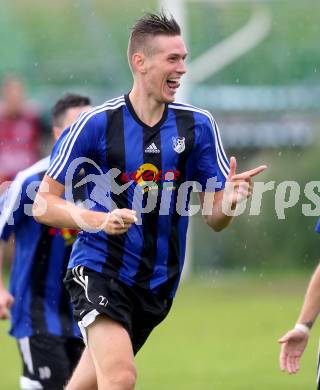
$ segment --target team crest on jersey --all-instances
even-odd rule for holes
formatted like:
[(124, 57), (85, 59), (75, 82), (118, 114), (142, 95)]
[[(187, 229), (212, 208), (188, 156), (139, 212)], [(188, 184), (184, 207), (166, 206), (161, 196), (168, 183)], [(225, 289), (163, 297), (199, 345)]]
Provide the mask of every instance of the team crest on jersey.
[(176, 152), (180, 154), (181, 153), (185, 150), (185, 137), (172, 137), (172, 140), (173, 148)]

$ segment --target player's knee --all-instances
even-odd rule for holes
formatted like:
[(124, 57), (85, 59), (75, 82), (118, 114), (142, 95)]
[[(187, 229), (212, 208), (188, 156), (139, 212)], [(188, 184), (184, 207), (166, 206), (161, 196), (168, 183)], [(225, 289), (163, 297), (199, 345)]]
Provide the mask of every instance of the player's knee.
[(134, 389), (136, 382), (136, 376), (137, 378), (136, 370), (133, 364), (120, 364), (109, 373), (106, 373), (106, 378), (110, 385), (110, 388), (116, 390), (130, 390)]

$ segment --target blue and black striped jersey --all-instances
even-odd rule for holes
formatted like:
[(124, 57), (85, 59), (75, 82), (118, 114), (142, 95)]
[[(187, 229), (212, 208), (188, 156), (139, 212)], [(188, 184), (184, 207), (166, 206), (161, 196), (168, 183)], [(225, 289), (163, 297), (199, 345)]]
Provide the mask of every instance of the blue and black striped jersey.
[(9, 289), (15, 300), (11, 310), (11, 327), (10, 334), (17, 338), (29, 337), (33, 335), (54, 335), (66, 337), (76, 337), (80, 335), (79, 329), (73, 318), (69, 295), (63, 284), (63, 279), (70, 256), (72, 244), (77, 233), (66, 229), (56, 229), (37, 223), (30, 212), (36, 191), (49, 165), (50, 158), (48, 157), (19, 173), (9, 188), (8, 192), (2, 196), (1, 202), (0, 227), (0, 239), (7, 240), (13, 232), (15, 239), (15, 255), (11, 271)]
[(159, 295), (173, 297), (178, 285), (184, 261), (188, 220), (187, 212), (192, 184), (195, 180), (204, 192), (208, 179), (214, 179), (217, 185), (207, 191), (223, 189), (229, 170), (229, 163), (224, 152), (218, 128), (210, 113), (192, 106), (178, 103), (167, 104), (162, 117), (158, 124), (151, 127), (143, 123), (136, 114), (127, 94), (95, 108), (80, 117), (78, 121), (65, 131), (53, 149), (50, 167), (47, 175), (68, 187), (71, 181), (73, 172), (77, 173), (82, 167), (85, 171), (87, 191), (91, 201), (90, 207), (94, 210), (110, 211), (113, 207), (135, 209), (139, 214), (142, 209), (149, 212), (143, 212), (139, 221), (130, 228), (126, 234), (115, 236), (102, 231), (95, 233), (82, 231), (79, 235), (72, 252), (69, 269), (80, 264), (119, 279), (129, 285), (137, 285)]

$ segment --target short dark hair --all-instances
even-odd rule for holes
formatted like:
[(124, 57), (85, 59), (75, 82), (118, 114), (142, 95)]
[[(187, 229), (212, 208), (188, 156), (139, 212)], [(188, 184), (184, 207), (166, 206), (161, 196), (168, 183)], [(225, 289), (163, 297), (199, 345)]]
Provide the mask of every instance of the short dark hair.
[(53, 126), (61, 127), (62, 125), (62, 121), (63, 117), (68, 109), (76, 107), (82, 107), (87, 106), (91, 104), (90, 98), (89, 98), (85, 96), (74, 94), (66, 94), (66, 95), (59, 99), (53, 107), (51, 111), (52, 122)]
[(179, 25), (176, 21), (172, 15), (168, 16), (163, 12), (158, 13), (160, 14), (150, 13), (146, 13), (140, 18), (136, 22), (131, 29), (128, 47), (128, 58), (130, 66), (131, 64), (131, 58), (133, 54), (142, 47), (145, 46), (147, 36), (152, 36), (163, 35), (172, 36), (181, 35), (181, 30)]

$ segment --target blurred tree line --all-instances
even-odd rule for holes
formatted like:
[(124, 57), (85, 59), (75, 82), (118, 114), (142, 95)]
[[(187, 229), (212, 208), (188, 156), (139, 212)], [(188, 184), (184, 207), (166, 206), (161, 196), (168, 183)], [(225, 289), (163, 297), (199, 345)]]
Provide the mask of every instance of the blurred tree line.
[[(20, 1), (1, 0), (0, 29), (1, 36), (7, 36), (9, 44), (3, 45), (0, 67), (0, 78), (8, 72), (16, 72), (22, 74), (33, 85), (59, 85), (64, 87), (76, 85), (104, 87), (106, 95), (130, 87), (131, 75), (127, 64), (126, 53), (129, 32), (132, 24), (144, 11), (156, 11), (159, 6), (158, 0), (124, 0), (120, 2), (92, 0), (83, 0), (44, 2), (37, 0)], [(319, 80), (320, 51), (316, 50), (320, 31), (320, 2), (316, 0), (307, 0), (303, 2), (295, 0), (260, 2), (272, 13), (272, 29), (268, 37), (253, 50), (206, 81), (206, 84), (279, 85), (303, 83), (313, 83)], [(191, 60), (202, 53), (214, 44), (228, 37), (247, 23), (255, 6), (251, 3), (234, 1), (234, 3), (220, 3), (196, 2), (188, 4), (188, 46)]]

